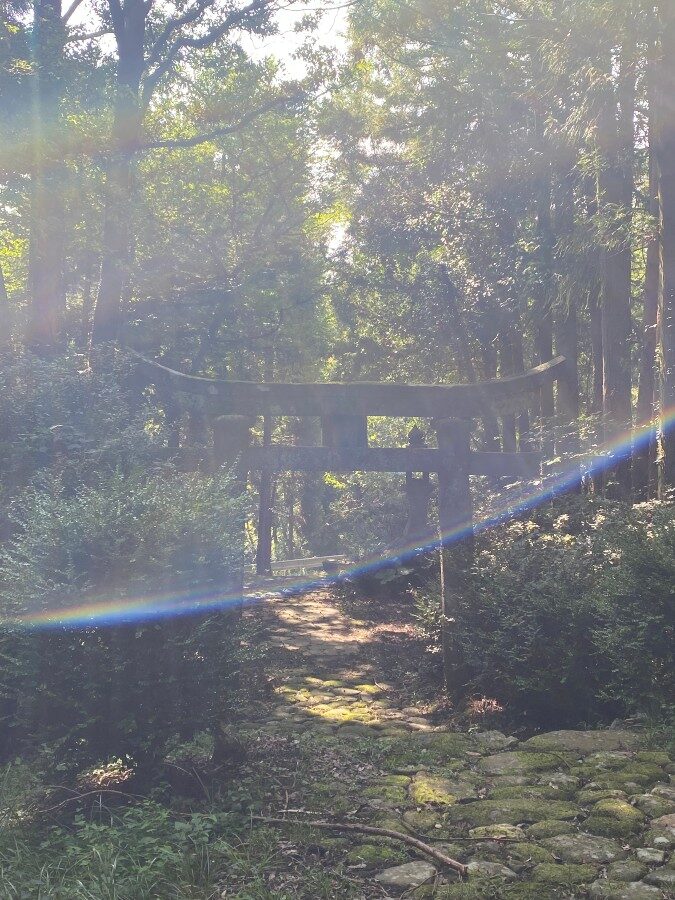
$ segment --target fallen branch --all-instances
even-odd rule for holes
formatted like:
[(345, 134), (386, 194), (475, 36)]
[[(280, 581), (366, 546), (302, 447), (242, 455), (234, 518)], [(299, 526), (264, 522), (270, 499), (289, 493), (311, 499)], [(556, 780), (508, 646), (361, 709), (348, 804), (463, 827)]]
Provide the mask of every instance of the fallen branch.
[(267, 824), (289, 826), (301, 826), (329, 830), (355, 832), (385, 837), (405, 843), (433, 859), (440, 864), (454, 870), (462, 877), (466, 877), (468, 873), (468, 867), (418, 839), (397, 831), (353, 823), (334, 823), (322, 821), (302, 821), (261, 816), (252, 816), (253, 819)]

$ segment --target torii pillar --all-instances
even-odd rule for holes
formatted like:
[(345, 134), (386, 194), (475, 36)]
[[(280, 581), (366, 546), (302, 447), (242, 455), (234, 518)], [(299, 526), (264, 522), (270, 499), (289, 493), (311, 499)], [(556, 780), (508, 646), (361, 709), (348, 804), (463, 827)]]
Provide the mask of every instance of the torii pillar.
[(469, 478), (470, 470), (470, 421), (456, 419), (437, 419), (434, 423), (439, 447), (443, 460), (438, 473), (438, 511), (439, 515), (442, 598), (442, 640), (445, 684), (448, 691), (455, 691), (463, 682), (461, 675), (462, 664), (456, 640), (456, 623), (461, 611), (461, 599), (468, 594), (474, 557), (473, 512)]

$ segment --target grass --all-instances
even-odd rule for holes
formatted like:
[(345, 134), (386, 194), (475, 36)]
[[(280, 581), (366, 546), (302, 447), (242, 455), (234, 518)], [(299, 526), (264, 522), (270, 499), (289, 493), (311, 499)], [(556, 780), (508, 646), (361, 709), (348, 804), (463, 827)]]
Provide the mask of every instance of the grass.
[[(0, 896), (5, 900), (219, 900), (292, 900), (363, 896), (362, 884), (349, 877), (340, 858), (345, 854), (321, 846), (309, 832), (282, 834), (273, 829), (252, 825), (248, 810), (260, 808), (262, 769), (240, 775), (194, 805), (179, 798), (170, 799), (164, 791), (144, 800), (124, 799), (117, 808), (79, 803), (60, 810), (61, 821), (52, 820), (48, 803), (35, 804), (38, 777), (26, 763), (7, 766), (0, 774), (0, 809), (5, 809), (0, 837)], [(269, 757), (267, 775), (273, 784), (279, 773)], [(23, 808), (29, 812), (11, 817), (9, 811)]]

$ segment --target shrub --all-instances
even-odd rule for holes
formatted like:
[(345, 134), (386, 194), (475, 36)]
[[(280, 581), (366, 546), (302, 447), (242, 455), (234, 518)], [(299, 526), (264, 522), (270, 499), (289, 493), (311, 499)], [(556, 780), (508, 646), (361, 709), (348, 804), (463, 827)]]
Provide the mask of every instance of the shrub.
[[(32, 631), (8, 623), (3, 629), (1, 651), (6, 659), (2, 689), (5, 711), (14, 741), (35, 743), (59, 741), (62, 752), (80, 760), (130, 755), (139, 762), (153, 758), (172, 734), (188, 737), (213, 723), (220, 709), (234, 625), (233, 619), (218, 614), (181, 617), (199, 593), (211, 597), (231, 589), (243, 508), (226, 474), (212, 476), (167, 474), (150, 476), (113, 474), (102, 477), (99, 484), (72, 494), (57, 477), (25, 491), (12, 505), (17, 534), (0, 552), (0, 603), (10, 623), (25, 614), (34, 619), (51, 612), (42, 628)], [(73, 628), (58, 618), (70, 606), (90, 603), (97, 607), (89, 623), (80, 617)], [(157, 619), (162, 601), (174, 602), (176, 617)], [(130, 623), (111, 619), (110, 613), (120, 606), (130, 608)], [(133, 622), (140, 603), (141, 623)]]
[(607, 660), (609, 672), (600, 694), (614, 702), (619, 701), (625, 710), (646, 713), (651, 716), (663, 715), (669, 703), (672, 711), (675, 695), (675, 523), (672, 505), (645, 507), (642, 516), (628, 518), (620, 523), (611, 523), (607, 543), (608, 564), (604, 568), (593, 593), (593, 600), (599, 612), (600, 624), (595, 630), (594, 641), (597, 651)]
[(152, 464), (162, 443), (151, 424), (149, 411), (142, 397), (131, 390), (131, 364), (120, 354), (115, 356), (115, 369), (107, 374), (83, 370), (84, 361), (76, 356), (59, 357), (47, 360), (25, 354), (17, 357), (0, 358), (0, 420), (3, 426), (0, 442), (0, 481), (6, 494), (11, 495), (29, 483), (36, 474), (55, 463), (66, 469), (72, 484), (87, 484), (100, 477), (102, 472), (120, 470), (126, 472)]
[[(577, 724), (637, 713), (663, 713), (674, 696), (675, 647), (674, 630), (675, 541), (672, 504), (633, 507), (568, 497), (537, 511), (530, 520), (515, 521), (478, 536), (471, 594), (462, 598), (456, 636), (462, 662), (466, 691), (497, 698), (514, 717), (525, 717), (540, 725)], [(419, 591), (418, 610), (431, 642), (438, 647), (438, 597), (432, 605), (429, 591)]]
[(3, 897), (19, 900), (28, 897), (89, 900), (115, 900), (123, 898), (182, 898), (213, 895), (219, 879), (224, 878), (231, 860), (228, 845), (218, 837), (229, 826), (227, 817), (209, 813), (194, 813), (183, 821), (175, 819), (167, 809), (149, 799), (114, 815), (103, 815), (100, 821), (89, 820), (80, 814), (75, 817), (74, 828), (52, 827), (41, 835), (42, 839), (36, 849), (34, 836), (13, 830), (0, 837), (0, 890)]

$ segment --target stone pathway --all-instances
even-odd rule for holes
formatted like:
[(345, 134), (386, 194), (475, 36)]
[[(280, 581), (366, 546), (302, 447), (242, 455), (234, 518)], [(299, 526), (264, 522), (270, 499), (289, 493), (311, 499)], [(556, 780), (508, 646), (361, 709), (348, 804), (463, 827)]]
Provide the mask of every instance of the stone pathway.
[(343, 614), (329, 589), (294, 598), (272, 598), (246, 615), (264, 617), (278, 661), (272, 707), (256, 722), (248, 722), (249, 738), (281, 748), (295, 761), (262, 800), (263, 812), (296, 820), (305, 816), (374, 825), (409, 832), (468, 865), (470, 875), (464, 882), (396, 842), (306, 830), (298, 839), (316, 841), (325, 866), (339, 867), (346, 877), (345, 897), (515, 898), (597, 897), (612, 900), (656, 900), (675, 897), (675, 764), (666, 752), (647, 745), (641, 734), (630, 730), (562, 731), (540, 734), (522, 742), (496, 731), (458, 732), (434, 725), (423, 708), (403, 706), (397, 686), (383, 681), (376, 667), (375, 647), (388, 628)]

